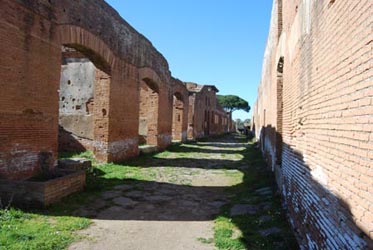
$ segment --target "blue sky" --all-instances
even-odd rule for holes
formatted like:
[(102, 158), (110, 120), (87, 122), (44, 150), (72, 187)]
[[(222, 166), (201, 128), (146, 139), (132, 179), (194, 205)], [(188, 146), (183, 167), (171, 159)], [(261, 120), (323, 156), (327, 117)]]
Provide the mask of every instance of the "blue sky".
[[(262, 0), (256, 1), (246, 0), (139, 0), (107, 0), (107, 2), (117, 10), (123, 18), (137, 30), (148, 38), (158, 51), (162, 53), (168, 62), (173, 76), (181, 80), (214, 85), (220, 90), (219, 94), (225, 95), (230, 94), (237, 95), (249, 102), (251, 107), (255, 101), (258, 83), (260, 82), (262, 62), (269, 28), (272, 0)], [(237, 111), (232, 114), (234, 119), (238, 118), (245, 119), (252, 115), (242, 111)]]

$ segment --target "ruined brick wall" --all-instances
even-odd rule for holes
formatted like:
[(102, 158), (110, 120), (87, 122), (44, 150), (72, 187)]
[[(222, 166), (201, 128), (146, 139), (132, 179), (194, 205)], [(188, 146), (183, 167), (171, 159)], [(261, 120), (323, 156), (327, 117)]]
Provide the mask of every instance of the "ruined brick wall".
[(60, 63), (61, 48), (51, 42), (52, 38), (50, 32), (42, 32), (42, 30), (51, 31), (52, 22), (41, 17), (33, 14), (15, 1), (1, 1), (0, 16), (0, 37), (2, 58), (0, 62), (1, 89), (0, 96), (0, 174), (2, 178), (16, 179), (27, 177), (36, 173), (40, 165), (40, 152), (52, 152), (56, 155), (57, 149), (58, 114), (58, 98), (57, 91), (59, 82), (61, 62)]
[(189, 96), (188, 100), (189, 102), (188, 115), (188, 120), (187, 137), (189, 139), (193, 139), (194, 137), (194, 121), (195, 105), (196, 93), (194, 92), (189, 92)]
[(139, 121), (139, 131), (140, 143), (144, 143), (150, 145), (157, 145), (158, 125), (159, 96), (159, 88), (155, 83), (148, 79), (146, 79), (141, 81), (140, 86), (140, 98)]
[(188, 130), (188, 138), (192, 138), (194, 139), (203, 137), (213, 135), (221, 134), (225, 132), (224, 128), (222, 124), (222, 117), (229, 119), (227, 114), (222, 110), (217, 103), (216, 92), (217, 94), (218, 90), (215, 86), (211, 85), (200, 85), (193, 83), (187, 83), (186, 85), (190, 93), (189, 98), (190, 107), (189, 105)]
[[(148, 99), (147, 103), (143, 103), (145, 106), (141, 107), (142, 103), (140, 103), (140, 111), (142, 110), (147, 113), (147, 128), (148, 132), (147, 139), (147, 143), (151, 145), (156, 145), (158, 149), (162, 150), (172, 143), (172, 121), (173, 99), (173, 86), (171, 78), (164, 80), (155, 71), (150, 68), (141, 68), (139, 71), (139, 78), (142, 83), (139, 85), (147, 86), (149, 90), (148, 93)], [(140, 98), (142, 95), (141, 90), (140, 92)]]
[(276, 178), (288, 209), (290, 221), (297, 233), (302, 247), (306, 249), (367, 249), (372, 247), (373, 229), (373, 164), (373, 94), (372, 43), (373, 39), (372, 26), (372, 15), (373, 3), (367, 0), (359, 1), (322, 1), (300, 0), (284, 1), (276, 0), (273, 7), (271, 27), (264, 59), (262, 80), (258, 90), (258, 97), (253, 110), (253, 124), (262, 149), (270, 166), (276, 173)]
[[(171, 142), (172, 86), (170, 86), (170, 74), (167, 62), (151, 43), (123, 20), (115, 10), (101, 0), (70, 1), (66, 0), (29, 0), (25, 1), (1, 0), (0, 17), (0, 37), (2, 57), (0, 71), (1, 80), (0, 105), (0, 178), (15, 179), (23, 179), (37, 174), (43, 162), (48, 162), (51, 169), (56, 165), (58, 145), (58, 123), (59, 97), (58, 93), (60, 78), (62, 45), (74, 48), (88, 58), (95, 66), (108, 75), (105, 79), (104, 75), (96, 76), (107, 83), (99, 90), (105, 97), (102, 101), (99, 120), (95, 121), (95, 127), (104, 131), (97, 134), (100, 138), (94, 141), (95, 156), (102, 161), (118, 161), (138, 154), (139, 94), (138, 84), (145, 78), (141, 72), (147, 71), (146, 76), (155, 78), (160, 85), (160, 106), (165, 108), (159, 113), (158, 136), (158, 143), (162, 149)], [(50, 155), (51, 159), (44, 161), (42, 155)]]
[(215, 99), (216, 101), (215, 108), (213, 112), (212, 122), (211, 129), (211, 134), (219, 135), (220, 134), (227, 133), (228, 131), (228, 116), (224, 109), (217, 103), (217, 99)]
[(187, 88), (190, 93), (189, 96), (189, 103), (188, 130), (188, 138), (190, 139), (194, 139), (199, 138), (204, 136), (204, 128), (206, 112), (205, 109), (205, 99), (201, 97), (201, 93), (200, 93), (202, 86), (194, 83), (186, 83)]
[(108, 98), (108, 92), (105, 91), (106, 86), (110, 85), (110, 76), (94, 66), (92, 62), (82, 54), (65, 47), (62, 56), (62, 61), (61, 76), (59, 94), (59, 121), (58, 148), (59, 152), (80, 152), (88, 150), (96, 152), (95, 142), (100, 141), (107, 141), (108, 137), (108, 126), (102, 126), (107, 123), (107, 116), (103, 111), (107, 109), (107, 105), (103, 105)]
[(276, 168), (276, 131), (278, 126), (277, 121), (277, 102), (270, 98), (271, 96), (278, 97), (277, 88), (276, 84), (277, 72), (276, 62), (277, 58), (277, 47), (279, 39), (278, 22), (279, 17), (278, 2), (275, 0), (273, 7), (271, 25), (264, 57), (263, 62), (263, 66), (261, 82), (258, 91), (258, 97), (253, 109), (253, 120), (255, 124), (255, 134), (261, 138), (260, 145), (266, 159), (273, 170)]
[(173, 88), (173, 103), (172, 134), (173, 140), (183, 141), (187, 141), (188, 118), (189, 106), (189, 93), (184, 83), (177, 79), (172, 78)]

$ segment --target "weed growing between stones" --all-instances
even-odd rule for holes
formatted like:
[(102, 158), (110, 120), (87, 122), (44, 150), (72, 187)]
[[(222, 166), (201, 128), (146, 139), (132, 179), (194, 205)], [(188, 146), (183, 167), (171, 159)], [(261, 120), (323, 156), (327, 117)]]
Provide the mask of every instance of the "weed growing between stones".
[(281, 207), (281, 203), (279, 195), (274, 193), (275, 188), (274, 177), (271, 172), (267, 168), (260, 154), (251, 141), (247, 146), (246, 150), (242, 152), (244, 157), (238, 168), (243, 172), (244, 176), (241, 183), (227, 190), (235, 195), (230, 204), (225, 205), (222, 209), (220, 214), (215, 221), (214, 233), (215, 231), (215, 245), (218, 249), (223, 250), (266, 249), (270, 250), (277, 249), (285, 250), (298, 249), (298, 244), (287, 222), (284, 212)]

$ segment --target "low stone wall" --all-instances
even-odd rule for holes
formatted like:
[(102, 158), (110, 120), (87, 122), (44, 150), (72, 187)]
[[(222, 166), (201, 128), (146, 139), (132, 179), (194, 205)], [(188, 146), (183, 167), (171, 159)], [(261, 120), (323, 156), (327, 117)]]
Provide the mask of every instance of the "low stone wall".
[(59, 201), (64, 197), (84, 189), (86, 178), (86, 174), (85, 170), (73, 171), (75, 170), (57, 170), (57, 174), (62, 176), (46, 181), (38, 181), (30, 180), (18, 181), (0, 180), (0, 197), (2, 202), (2, 206), (12, 205), (13, 206), (28, 208), (45, 207)]

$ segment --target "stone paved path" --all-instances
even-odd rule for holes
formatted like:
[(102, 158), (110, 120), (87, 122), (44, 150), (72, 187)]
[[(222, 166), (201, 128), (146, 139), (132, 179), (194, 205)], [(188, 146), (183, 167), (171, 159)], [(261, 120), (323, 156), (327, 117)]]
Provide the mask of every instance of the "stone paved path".
[[(245, 148), (245, 143), (238, 143), (236, 138), (229, 136), (222, 139), (194, 144), (187, 144), (151, 157), (147, 157), (141, 164), (142, 170), (153, 175), (150, 181), (125, 181), (111, 190), (105, 191), (94, 201), (81, 207), (74, 215), (93, 218), (93, 224), (88, 228), (79, 232), (84, 239), (71, 245), (70, 250), (90, 249), (159, 250), (209, 250), (215, 249), (214, 243), (201, 240), (202, 239), (214, 239), (214, 220), (221, 211), (221, 207), (230, 202), (234, 197), (234, 193), (228, 191), (231, 187), (242, 183), (242, 169), (247, 169), (248, 166), (242, 163), (242, 152)], [(252, 215), (265, 208), (271, 204), (267, 202), (260, 205), (236, 204), (230, 209), (231, 216)], [(269, 228), (269, 231), (264, 231), (260, 234), (268, 236), (272, 231), (276, 232), (277, 228)], [(265, 188), (257, 192), (266, 195), (270, 196), (271, 191)], [(271, 216), (264, 217), (262, 223), (271, 220)]]

